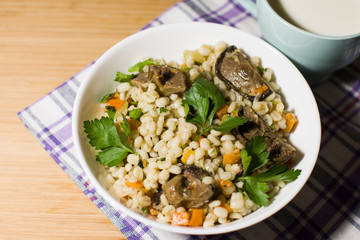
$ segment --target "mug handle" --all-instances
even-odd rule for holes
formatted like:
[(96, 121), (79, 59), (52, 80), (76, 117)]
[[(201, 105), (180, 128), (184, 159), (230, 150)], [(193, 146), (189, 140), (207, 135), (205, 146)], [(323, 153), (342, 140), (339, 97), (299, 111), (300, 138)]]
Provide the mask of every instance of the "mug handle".
[(250, 14), (256, 18), (257, 18), (257, 14), (256, 3), (254, 1), (250, 0), (237, 0)]

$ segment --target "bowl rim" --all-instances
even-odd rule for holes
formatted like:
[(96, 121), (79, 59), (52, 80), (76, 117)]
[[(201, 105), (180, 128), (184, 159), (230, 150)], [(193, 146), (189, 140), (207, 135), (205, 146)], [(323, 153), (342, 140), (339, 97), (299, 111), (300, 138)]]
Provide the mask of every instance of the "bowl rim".
[[(255, 36), (236, 28), (219, 24), (206, 22), (190, 22), (188, 23), (174, 23), (156, 26), (137, 32), (118, 42), (97, 59), (93, 65), (89, 69), (81, 83), (73, 105), (72, 120), (72, 133), (76, 155), (84, 172), (98, 193), (117, 210), (145, 224), (153, 227), (157, 229), (175, 233), (193, 235), (209, 235), (226, 233), (246, 228), (263, 221), (273, 215), (284, 207), (296, 196), (306, 183), (310, 176), (316, 163), (320, 148), (321, 128), (318, 108), (314, 97), (308, 84), (296, 67), (292, 64), (288, 58), (268, 43), (261, 39)], [(291, 198), (290, 198), (278, 207), (274, 207), (259, 219), (254, 219), (242, 223), (241, 227), (231, 223), (227, 224), (210, 227), (196, 227), (174, 226), (167, 223), (161, 223), (147, 218), (133, 211), (113, 198), (110, 194), (99, 182), (86, 162), (85, 156), (81, 148), (79, 131), (81, 127), (79, 116), (79, 109), (82, 99), (85, 94), (86, 87), (94, 74), (98, 71), (101, 64), (110, 54), (113, 50), (123, 44), (131, 41), (135, 38), (142, 37), (157, 31), (164, 31), (171, 28), (184, 28), (182, 27), (209, 28), (213, 28), (219, 30), (236, 31), (255, 41), (260, 42), (275, 53), (283, 60), (289, 62), (302, 80), (307, 87), (311, 94), (312, 105), (316, 108), (317, 113), (314, 117), (314, 121), (317, 126), (314, 135), (318, 136), (315, 143), (316, 149), (311, 157), (313, 160), (307, 170), (307, 174), (302, 182), (297, 182), (298, 188)]]

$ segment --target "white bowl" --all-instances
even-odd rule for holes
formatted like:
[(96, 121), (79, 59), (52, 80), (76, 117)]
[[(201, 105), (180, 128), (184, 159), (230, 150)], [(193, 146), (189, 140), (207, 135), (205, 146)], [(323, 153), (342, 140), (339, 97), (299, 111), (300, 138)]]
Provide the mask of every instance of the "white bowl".
[[(262, 221), (280, 210), (292, 200), (305, 184), (311, 173), (316, 162), (319, 150), (321, 131), (319, 113), (314, 97), (306, 81), (296, 67), (282, 54), (266, 42), (254, 36), (234, 28), (212, 23), (184, 23), (182, 24), (172, 24), (155, 27), (139, 32), (119, 42), (100, 57), (91, 68), (81, 85), (75, 101), (73, 113), (73, 136), (78, 158), (84, 171), (99, 193), (116, 208), (137, 220), (162, 230), (184, 234), (195, 234), (199, 235), (224, 233), (242, 229)], [(239, 220), (226, 224), (207, 228), (199, 227), (189, 227), (173, 226), (154, 221), (132, 211), (113, 198), (100, 184), (97, 178), (97, 171), (96, 162), (93, 151), (87, 140), (83, 130), (83, 121), (94, 119), (101, 110), (99, 99), (115, 89), (116, 84), (113, 80), (117, 71), (126, 73), (128, 68), (136, 63), (143, 57), (163, 58), (167, 61), (181, 61), (183, 51), (197, 49), (203, 44), (213, 45), (221, 40), (229, 44), (233, 44), (242, 49), (250, 56), (259, 56), (263, 66), (272, 68), (289, 109), (294, 110), (299, 122), (294, 133), (290, 137), (290, 141), (297, 149), (300, 157), (293, 167), (302, 170), (298, 179), (286, 185), (275, 198), (269, 206), (263, 207)]]

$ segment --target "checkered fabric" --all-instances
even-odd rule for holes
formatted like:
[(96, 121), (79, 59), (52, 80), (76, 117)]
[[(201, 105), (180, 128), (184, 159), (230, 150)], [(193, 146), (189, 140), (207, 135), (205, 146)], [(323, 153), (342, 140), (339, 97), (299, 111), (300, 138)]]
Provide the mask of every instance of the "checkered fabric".
[[(82, 80), (92, 63), (36, 102), (19, 112), (18, 115), (28, 129), (57, 163), (83, 192), (114, 224), (128, 239), (260, 239), (360, 239), (360, 193), (359, 189), (360, 175), (360, 58), (358, 60), (333, 74), (329, 81), (311, 87), (316, 98), (321, 117), (322, 131), (321, 148), (316, 166), (308, 182), (296, 197), (285, 208), (266, 220), (248, 228), (223, 235), (205, 236), (189, 236), (163, 232), (145, 225), (127, 216), (105, 201), (92, 185), (80, 166), (75, 153), (71, 129), (71, 119), (74, 100)], [(208, 21), (231, 26), (261, 37), (260, 30), (256, 20), (236, 0), (185, 0), (174, 5), (144, 28), (175, 22)]]

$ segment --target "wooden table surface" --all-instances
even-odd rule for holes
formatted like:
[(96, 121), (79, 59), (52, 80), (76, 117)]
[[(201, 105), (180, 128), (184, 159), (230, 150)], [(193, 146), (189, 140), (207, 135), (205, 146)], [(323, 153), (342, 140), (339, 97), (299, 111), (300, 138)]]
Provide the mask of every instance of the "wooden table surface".
[(47, 0), (0, 0), (0, 102), (1, 106), (0, 117), (0, 239), (126, 239), (121, 233), (107, 218), (82, 192), (43, 149), (18, 118), (17, 113), (49, 92), (86, 66), (117, 42), (134, 33), (178, 1), (176, 0), (61, 0), (57, 1)]

